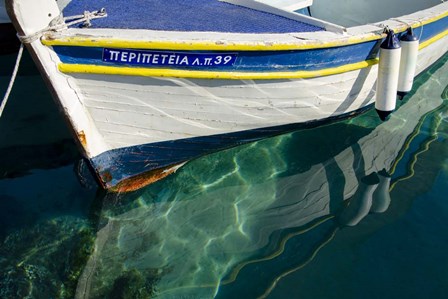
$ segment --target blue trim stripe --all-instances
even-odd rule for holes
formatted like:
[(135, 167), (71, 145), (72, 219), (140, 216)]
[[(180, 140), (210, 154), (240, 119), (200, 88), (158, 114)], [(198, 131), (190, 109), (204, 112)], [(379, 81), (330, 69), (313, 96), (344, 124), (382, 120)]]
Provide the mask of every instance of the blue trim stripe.
[[(358, 44), (340, 47), (306, 50), (284, 51), (244, 51), (238, 52), (235, 62), (231, 66), (225, 65), (208, 66), (206, 70), (219, 70), (225, 68), (226, 71), (298, 71), (302, 70), (307, 71), (325, 69), (359, 62), (375, 58), (378, 50), (378, 41), (371, 41)], [(60, 58), (62, 63), (114, 66), (151, 67), (147, 65), (139, 65), (123, 62), (109, 62), (103, 61), (103, 48), (88, 47), (54, 46), (53, 48)], [(234, 51), (227, 52), (205, 51), (154, 51), (159, 53), (172, 54), (196, 55), (210, 53), (213, 55), (230, 53), (234, 54)], [(163, 67), (170, 68), (196, 70), (203, 70), (205, 66), (193, 65), (191, 62), (187, 65), (174, 65), (176, 66), (164, 65)], [(156, 65), (153, 67), (160, 67), (160, 65)]]
[[(448, 28), (448, 16), (427, 24), (425, 24), (425, 25), (413, 28), (414, 33), (419, 39), (420, 43), (424, 42), (436, 36), (441, 33), (445, 32)], [(406, 35), (406, 31), (402, 31), (404, 32), (397, 33), (397, 38), (400, 39), (405, 35)]]
[[(416, 36), (420, 38), (420, 42), (423, 42), (447, 30), (448, 28), (448, 16), (445, 17), (440, 19), (436, 21), (426, 24), (423, 26), (418, 27), (414, 28), (414, 32)], [(399, 38), (407, 32), (405, 31), (399, 34)]]

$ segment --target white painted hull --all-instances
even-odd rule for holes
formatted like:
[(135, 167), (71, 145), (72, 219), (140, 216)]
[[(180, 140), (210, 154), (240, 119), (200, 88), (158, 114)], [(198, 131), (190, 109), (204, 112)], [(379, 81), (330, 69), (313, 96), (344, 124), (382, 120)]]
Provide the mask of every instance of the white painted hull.
[[(118, 148), (141, 144), (241, 131), (251, 129), (297, 123), (321, 119), (356, 110), (373, 101), (372, 88), (376, 77), (374, 68), (340, 75), (311, 79), (265, 81), (213, 80), (165, 78), (145, 78), (121, 76), (87, 75), (76, 75), (70, 78), (76, 85), (83, 99), (83, 103), (94, 120), (97, 128), (110, 148)], [(358, 94), (349, 94), (354, 89), (361, 89)], [(357, 79), (360, 85), (354, 84)]]
[[(236, 80), (217, 80), (162, 78), (147, 78), (128, 76), (97, 75), (77, 74), (70, 77), (71, 86), (76, 86), (77, 92), (109, 149), (187, 138), (235, 132), (252, 129), (313, 121), (349, 113), (360, 109), (373, 102), (377, 71), (377, 66), (331, 76), (306, 79), (244, 81)], [(428, 67), (448, 50), (448, 37), (420, 52), (418, 73)]]

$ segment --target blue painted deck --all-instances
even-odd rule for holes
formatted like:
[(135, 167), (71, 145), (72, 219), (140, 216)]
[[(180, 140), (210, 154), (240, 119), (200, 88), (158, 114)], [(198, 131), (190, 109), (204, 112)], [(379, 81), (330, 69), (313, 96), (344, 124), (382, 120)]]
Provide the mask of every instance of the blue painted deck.
[(109, 15), (105, 18), (92, 21), (93, 28), (140, 29), (175, 31), (186, 31), (248, 33), (278, 33), (323, 31), (322, 28), (271, 14), (258, 11), (214, 0), (129, 0), (125, 1), (119, 0), (74, 0), (63, 10), (64, 16), (80, 15), (86, 10), (93, 11), (104, 7)]

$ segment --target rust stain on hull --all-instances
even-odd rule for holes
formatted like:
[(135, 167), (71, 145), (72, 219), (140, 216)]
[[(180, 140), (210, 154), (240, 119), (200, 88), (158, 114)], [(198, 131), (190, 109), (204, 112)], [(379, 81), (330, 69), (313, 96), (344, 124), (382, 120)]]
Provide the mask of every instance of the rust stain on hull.
[(185, 163), (176, 165), (165, 168), (153, 170), (146, 173), (140, 174), (130, 178), (122, 181), (108, 190), (119, 193), (130, 192), (138, 190), (164, 178), (173, 173)]
[(84, 131), (79, 131), (78, 133), (77, 131), (77, 136), (82, 146), (85, 148), (87, 147), (87, 142), (86, 137)]

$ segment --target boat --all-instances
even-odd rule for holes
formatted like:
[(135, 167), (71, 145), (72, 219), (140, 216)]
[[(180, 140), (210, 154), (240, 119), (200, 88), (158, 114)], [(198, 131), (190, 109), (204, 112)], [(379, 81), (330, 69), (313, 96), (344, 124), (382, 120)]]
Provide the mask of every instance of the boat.
[[(307, 1), (276, 1), (258, 0), (199, 0), (192, 2), (173, 0), (127, 1), (126, 9), (117, 0), (71, 0), (59, 6), (54, 0), (6, 0), (7, 10), (20, 38), (32, 55), (69, 125), (84, 157), (88, 160), (103, 188), (119, 192), (134, 191), (169, 175), (191, 160), (218, 151), (302, 128), (313, 127), (359, 114), (375, 106), (384, 119), (395, 108), (396, 92), (405, 94), (410, 90), (400, 91), (397, 86), (402, 69), (408, 69), (408, 81), (436, 62), (448, 49), (448, 3), (437, 0), (419, 1), (386, 0), (370, 1), (347, 1), (343, 4), (331, 0)], [(418, 40), (417, 51), (404, 64), (400, 58), (407, 42)]]

